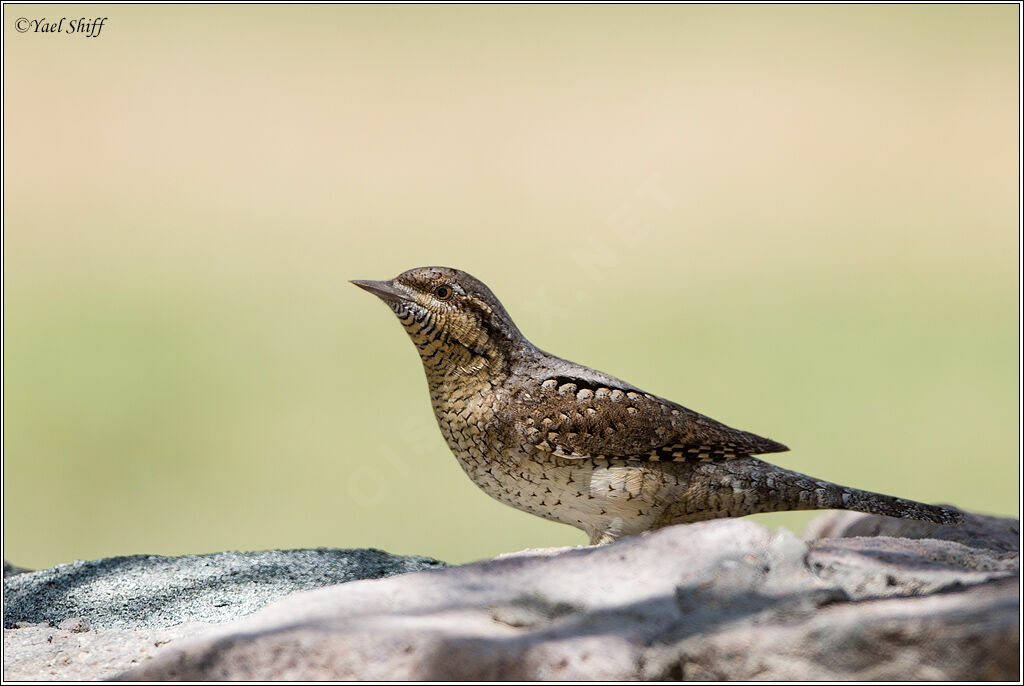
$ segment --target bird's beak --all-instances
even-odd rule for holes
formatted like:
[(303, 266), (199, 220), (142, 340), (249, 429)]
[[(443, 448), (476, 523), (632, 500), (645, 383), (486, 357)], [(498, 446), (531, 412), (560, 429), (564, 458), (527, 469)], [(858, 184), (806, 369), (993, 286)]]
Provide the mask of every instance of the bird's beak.
[(353, 280), (349, 282), (377, 296), (386, 301), (391, 301), (397, 299), (403, 300), (408, 299), (408, 295), (395, 287), (391, 281)]

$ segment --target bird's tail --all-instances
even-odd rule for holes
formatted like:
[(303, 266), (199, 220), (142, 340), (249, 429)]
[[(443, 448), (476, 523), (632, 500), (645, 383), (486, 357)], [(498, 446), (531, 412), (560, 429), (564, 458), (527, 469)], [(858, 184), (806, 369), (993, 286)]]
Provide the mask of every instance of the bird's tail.
[(958, 510), (947, 506), (927, 504), (912, 500), (845, 487), (839, 487), (842, 492), (843, 506), (834, 506), (838, 509), (844, 509), (894, 517), (927, 521), (944, 525), (957, 525), (963, 521), (963, 514)]
[[(945, 525), (959, 524), (964, 517), (960, 511), (947, 506), (933, 505), (839, 485), (775, 466), (753, 457), (744, 457), (723, 462), (692, 464), (693, 472), (689, 475), (691, 496), (677, 503), (662, 521), (662, 525), (713, 518), (793, 510), (836, 509), (851, 510), (894, 517), (927, 521)], [(703, 507), (694, 500), (704, 500)]]

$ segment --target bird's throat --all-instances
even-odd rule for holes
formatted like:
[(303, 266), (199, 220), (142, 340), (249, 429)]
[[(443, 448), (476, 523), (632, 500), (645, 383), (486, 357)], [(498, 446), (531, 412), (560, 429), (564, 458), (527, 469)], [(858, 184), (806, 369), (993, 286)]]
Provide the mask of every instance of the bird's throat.
[(498, 377), (507, 376), (505, 357), (496, 347), (485, 342), (483, 346), (475, 345), (473, 349), (449, 337), (425, 337), (409, 332), (420, 356), (432, 392), (437, 391), (442, 392), (447, 388), (459, 385), (475, 385), (474, 381), (488, 386)]

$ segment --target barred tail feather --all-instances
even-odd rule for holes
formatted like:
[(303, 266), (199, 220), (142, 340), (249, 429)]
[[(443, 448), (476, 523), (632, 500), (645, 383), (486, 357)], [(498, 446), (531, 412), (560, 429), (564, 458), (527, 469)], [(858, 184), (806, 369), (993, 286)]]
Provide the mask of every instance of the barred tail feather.
[(794, 510), (837, 509), (850, 510), (893, 517), (928, 521), (943, 525), (958, 525), (963, 519), (962, 513), (954, 508), (929, 504), (843, 486), (778, 467), (751, 456), (717, 463), (699, 463), (688, 465), (689, 473), (681, 476), (688, 482), (687, 492), (664, 513), (658, 526), (715, 518)]
[(927, 521), (945, 525), (955, 525), (962, 523), (963, 515), (960, 511), (949, 507), (927, 504), (911, 500), (850, 488), (842, 488), (843, 506), (838, 508), (894, 517)]

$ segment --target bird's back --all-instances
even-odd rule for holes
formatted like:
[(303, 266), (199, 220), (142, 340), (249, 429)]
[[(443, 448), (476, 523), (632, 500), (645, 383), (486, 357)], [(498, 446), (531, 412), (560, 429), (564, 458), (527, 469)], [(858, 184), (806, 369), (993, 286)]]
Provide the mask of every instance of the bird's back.
[(513, 402), (507, 404), (503, 424), (514, 432), (512, 438), (541, 452), (569, 458), (602, 458), (622, 460), (661, 461), (719, 460), (788, 450), (783, 444), (749, 432), (738, 430), (678, 404), (651, 394), (608, 374), (537, 350), (512, 364), (510, 391)]

